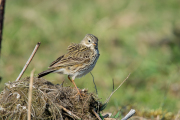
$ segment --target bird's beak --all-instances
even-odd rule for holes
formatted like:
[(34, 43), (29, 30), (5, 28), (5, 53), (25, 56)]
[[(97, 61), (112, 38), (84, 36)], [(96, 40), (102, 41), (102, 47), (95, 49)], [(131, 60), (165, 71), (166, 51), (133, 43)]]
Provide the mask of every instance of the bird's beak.
[(94, 46), (97, 46), (95, 45), (97, 44), (93, 43)]

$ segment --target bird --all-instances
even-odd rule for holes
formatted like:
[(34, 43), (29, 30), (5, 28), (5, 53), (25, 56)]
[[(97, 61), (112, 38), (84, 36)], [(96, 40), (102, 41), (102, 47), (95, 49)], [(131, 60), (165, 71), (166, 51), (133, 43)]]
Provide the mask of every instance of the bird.
[(73, 43), (70, 44), (67, 49), (67, 53), (59, 57), (49, 65), (48, 69), (38, 74), (38, 78), (40, 78), (51, 73), (55, 73), (64, 74), (68, 75), (68, 79), (72, 82), (75, 87), (77, 91), (77, 94), (81, 95), (74, 81), (76, 79), (74, 78), (79, 78), (85, 75), (91, 71), (92, 71), (95, 66), (98, 59), (100, 55), (99, 53), (98, 46), (98, 38), (92, 34), (86, 34), (85, 36), (79, 44)]

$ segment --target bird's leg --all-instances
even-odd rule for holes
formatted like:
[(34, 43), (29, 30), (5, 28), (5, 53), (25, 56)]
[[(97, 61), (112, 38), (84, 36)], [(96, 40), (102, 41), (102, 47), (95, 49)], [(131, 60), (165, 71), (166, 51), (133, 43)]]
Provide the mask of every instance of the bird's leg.
[(78, 94), (79, 94), (81, 98), (82, 98), (81, 94), (75, 83), (73, 79), (71, 80), (69, 76), (68, 77), (68, 78), (73, 84), (77, 90), (77, 92), (78, 92), (75, 96)]
[(75, 87), (76, 88), (78, 93), (76, 95), (75, 96), (78, 94), (79, 94), (81, 98), (82, 98), (81, 94), (75, 83), (73, 79), (72, 78), (72, 82)]
[(72, 83), (72, 81), (69, 75), (68, 74), (68, 78)]

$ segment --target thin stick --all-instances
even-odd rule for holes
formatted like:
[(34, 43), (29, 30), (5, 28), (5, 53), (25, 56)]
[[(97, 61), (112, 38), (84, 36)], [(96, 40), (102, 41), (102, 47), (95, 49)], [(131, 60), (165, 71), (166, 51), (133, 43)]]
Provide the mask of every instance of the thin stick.
[(70, 111), (64, 107), (58, 104), (55, 104), (58, 106), (66, 112), (71, 116), (74, 118), (80, 120), (78, 119), (82, 119), (81, 118), (77, 116)]
[(129, 73), (129, 74), (123, 82), (111, 93), (109, 97), (106, 101), (105, 104), (108, 102), (109, 102), (109, 100), (114, 93), (120, 88), (118, 87), (122, 87), (121, 86), (129, 77), (131, 73)]
[(5, 6), (6, 0), (0, 0), (0, 58), (1, 56), (1, 48), (2, 44), (1, 46), (2, 41), (3, 27), (4, 22), (4, 18)]
[(30, 76), (30, 80), (29, 89), (28, 102), (28, 120), (31, 120), (31, 107), (32, 95), (32, 91), (33, 81), (33, 77), (35, 69), (33, 69)]
[[(2, 42), (3, 28), (4, 20), (5, 6), (6, 1), (7, 0), (0, 0), (0, 59), (1, 57), (1, 50), (2, 44), (1, 46)], [(0, 83), (2, 78), (0, 75)], [(2, 69), (1, 65), (0, 66)]]
[(98, 119), (98, 120), (102, 120), (99, 116), (95, 111), (96, 110), (92, 110), (92, 111)]
[(97, 88), (95, 83), (93, 74), (90, 72), (90, 73), (93, 78), (93, 83), (94, 83), (97, 96), (98, 96), (98, 93)]
[(127, 120), (135, 114), (135, 110), (133, 109), (131, 109), (127, 115), (123, 118), (120, 120)]
[(23, 69), (19, 75), (16, 80), (17, 81), (20, 79), (27, 68), (33, 58), (41, 43), (39, 42), (38, 42), (35, 47), (31, 55), (25, 65)]

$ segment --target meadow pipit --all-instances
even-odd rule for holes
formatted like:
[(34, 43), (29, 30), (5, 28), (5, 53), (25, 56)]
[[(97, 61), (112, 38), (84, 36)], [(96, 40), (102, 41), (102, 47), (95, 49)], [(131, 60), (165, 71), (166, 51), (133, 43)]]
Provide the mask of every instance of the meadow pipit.
[[(42, 77), (50, 73), (68, 74), (68, 78), (73, 84), (77, 90), (79, 95), (81, 95), (74, 81), (75, 79), (76, 78), (81, 77), (85, 75), (91, 71), (94, 67), (99, 57), (98, 42), (98, 38), (95, 36), (91, 34), (87, 34), (82, 41), (78, 44), (72, 44), (67, 48), (68, 52), (58, 58), (50, 64), (49, 69), (38, 74), (38, 78)], [(72, 81), (71, 79), (70, 77), (72, 77)]]

